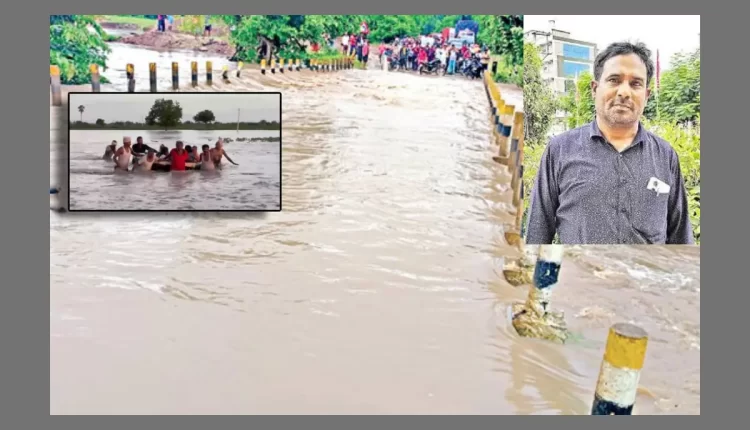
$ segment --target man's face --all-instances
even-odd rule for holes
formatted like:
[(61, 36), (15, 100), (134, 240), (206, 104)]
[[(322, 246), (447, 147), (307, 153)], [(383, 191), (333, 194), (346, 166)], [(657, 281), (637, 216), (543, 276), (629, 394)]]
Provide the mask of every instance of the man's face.
[(184, 144), (181, 142), (177, 142), (176, 144), (176, 148), (181, 151), (184, 147)]
[(138, 137), (137, 140), (137, 144), (143, 144), (143, 140), (142, 137)]
[(643, 112), (650, 93), (647, 86), (647, 67), (636, 54), (614, 56), (605, 62), (599, 82), (592, 82), (592, 90), (594, 94), (597, 115), (612, 126), (630, 126), (638, 121)]

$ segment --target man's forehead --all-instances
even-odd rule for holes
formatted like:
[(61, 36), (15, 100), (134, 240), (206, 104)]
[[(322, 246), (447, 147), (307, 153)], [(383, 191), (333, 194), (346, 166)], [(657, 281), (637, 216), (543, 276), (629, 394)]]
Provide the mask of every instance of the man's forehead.
[(635, 54), (630, 54), (618, 55), (611, 58), (606, 61), (603, 68), (603, 76), (620, 75), (630, 75), (634, 77), (645, 79), (647, 76), (647, 68), (643, 61)]

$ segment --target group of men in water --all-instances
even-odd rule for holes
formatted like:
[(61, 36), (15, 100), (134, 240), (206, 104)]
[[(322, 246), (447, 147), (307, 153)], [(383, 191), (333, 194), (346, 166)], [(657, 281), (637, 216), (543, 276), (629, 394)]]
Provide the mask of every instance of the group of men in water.
[(132, 171), (150, 171), (154, 163), (158, 161), (169, 161), (171, 171), (185, 171), (187, 163), (195, 163), (200, 165), (200, 170), (214, 170), (223, 168), (221, 162), (224, 157), (232, 164), (237, 165), (228, 155), (223, 148), (223, 140), (219, 138), (212, 149), (208, 144), (202, 145), (200, 153), (197, 146), (184, 145), (183, 141), (177, 140), (175, 148), (170, 149), (162, 143), (158, 151), (143, 142), (143, 138), (139, 136), (134, 146), (130, 137), (123, 137), (123, 146), (117, 148), (117, 141), (113, 141), (106, 148), (102, 159), (109, 161), (113, 161), (115, 165), (115, 171), (129, 171), (132, 164)]

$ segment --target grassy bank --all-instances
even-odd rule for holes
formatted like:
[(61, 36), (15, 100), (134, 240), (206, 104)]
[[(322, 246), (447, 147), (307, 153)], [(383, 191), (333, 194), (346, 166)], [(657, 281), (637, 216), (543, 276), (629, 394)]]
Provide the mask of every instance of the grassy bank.
[(142, 17), (138, 17), (123, 15), (104, 15), (96, 17), (99, 22), (104, 22), (116, 24), (129, 24), (137, 26), (142, 30), (146, 30), (156, 27), (156, 20)]

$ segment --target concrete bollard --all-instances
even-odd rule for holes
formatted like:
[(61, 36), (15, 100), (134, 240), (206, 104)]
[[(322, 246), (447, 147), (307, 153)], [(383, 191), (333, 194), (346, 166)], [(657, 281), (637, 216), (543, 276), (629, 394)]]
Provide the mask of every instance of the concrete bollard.
[(293, 70), (294, 72), (294, 61), (293, 59), (289, 59), (287, 62), (288, 66), (288, 71), (292, 72)]
[(171, 66), (172, 74), (172, 87), (173, 91), (178, 91), (179, 89), (179, 64), (176, 62), (172, 62), (172, 68)]
[(567, 329), (565, 325), (564, 316), (561, 312), (553, 312), (550, 305), (552, 293), (557, 284), (564, 250), (563, 245), (540, 245), (533, 277), (533, 285), (530, 289), (529, 295), (525, 303), (514, 304), (512, 308), (513, 318), (512, 323), (517, 332), (524, 337), (529, 337), (564, 343), (567, 338)]
[(198, 86), (198, 64), (196, 61), (192, 61), (191, 64), (191, 84), (194, 89)]
[(509, 138), (511, 134), (513, 119), (513, 114), (516, 106), (505, 104), (501, 111), (501, 127), (499, 130), (499, 136), (497, 140), (499, 147), (499, 156), (504, 160), (502, 164), (507, 165), (507, 159), (510, 154)]
[(270, 61), (270, 69), (272, 74), (275, 74), (275, 68), (276, 60), (272, 58)]
[(296, 71), (299, 72), (300, 70), (300, 59), (296, 59), (295, 64)]
[(279, 60), (279, 69), (280, 73), (284, 74), (284, 68), (285, 58), (284, 60), (283, 58)]
[(133, 64), (128, 63), (126, 66), (126, 72), (127, 82), (128, 92), (132, 93), (135, 92), (134, 66)]
[(58, 66), (50, 65), (50, 76), (52, 100), (52, 106), (61, 106), (62, 104), (61, 80), (60, 75), (60, 70)]
[(222, 79), (225, 84), (226, 84), (230, 83), (229, 76), (229, 70), (227, 65), (224, 65), (222, 71)]
[(610, 328), (604, 355), (597, 382), (591, 415), (632, 415), (641, 370), (644, 364), (648, 339), (648, 335), (645, 330), (635, 325), (624, 323), (617, 323)]
[(524, 114), (521, 112), (516, 112), (514, 116), (512, 137), (511, 146), (511, 154), (509, 168), (511, 175), (511, 188), (513, 191), (513, 206), (518, 207), (521, 199), (520, 188), (522, 181), (523, 156), (524, 144), (523, 136), (524, 130), (523, 131)]
[(151, 62), (153, 63), (149, 63), (149, 75), (150, 91), (151, 93), (155, 93), (158, 91), (157, 86), (157, 66), (155, 62)]
[(101, 88), (101, 83), (98, 65), (94, 64), (90, 64), (89, 68), (91, 79), (92, 88), (92, 92), (100, 92)]
[(241, 77), (241, 72), (244, 66), (244, 63), (241, 61), (240, 60), (237, 64), (236, 77), (239, 78)]
[(261, 61), (261, 72), (264, 76), (266, 72), (266, 60), (264, 59), (262, 60)]
[(207, 60), (206, 65), (206, 83), (210, 88), (213, 84), (213, 75), (212, 62)]

